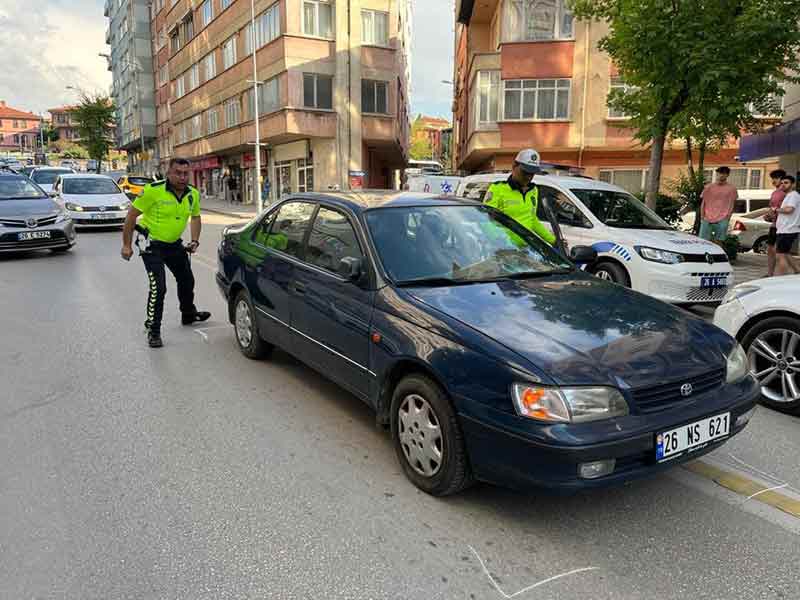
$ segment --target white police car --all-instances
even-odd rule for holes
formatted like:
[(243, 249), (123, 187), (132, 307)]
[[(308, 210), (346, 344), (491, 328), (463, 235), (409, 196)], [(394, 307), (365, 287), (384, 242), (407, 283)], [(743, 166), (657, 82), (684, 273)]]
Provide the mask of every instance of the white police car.
[[(534, 180), (540, 191), (539, 218), (543, 223), (548, 224), (541, 199), (546, 197), (554, 212), (565, 240), (571, 246), (584, 245), (594, 247), (600, 259), (591, 268), (595, 275), (674, 304), (720, 303), (733, 283), (733, 272), (725, 252), (717, 245), (673, 228), (637, 199), (622, 188), (587, 178), (537, 175)], [(483, 200), (488, 188), (493, 182), (507, 180), (509, 173), (467, 176), (459, 182), (455, 196)]]

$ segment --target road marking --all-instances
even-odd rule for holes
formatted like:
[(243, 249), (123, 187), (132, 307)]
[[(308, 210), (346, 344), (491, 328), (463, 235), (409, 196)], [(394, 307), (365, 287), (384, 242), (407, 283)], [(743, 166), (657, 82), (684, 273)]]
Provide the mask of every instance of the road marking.
[(778, 486), (767, 486), (741, 474), (727, 470), (703, 460), (699, 460), (683, 465), (684, 469), (714, 482), (718, 485), (744, 497), (748, 500), (752, 500), (777, 509), (796, 518), (800, 518), (800, 499), (794, 496), (778, 492), (778, 490), (788, 488), (789, 484), (782, 484)]
[(203, 339), (205, 343), (208, 343), (208, 335), (202, 330), (195, 329), (194, 332), (200, 335)]
[(507, 600), (516, 597), (533, 589), (559, 579), (576, 574), (600, 569), (597, 567), (586, 567), (577, 569), (556, 575), (540, 581), (509, 595), (501, 589), (487, 568), (483, 560), (474, 548), (470, 544), (469, 548), (479, 561), (484, 572), (487, 576), (493, 586), (501, 596)]

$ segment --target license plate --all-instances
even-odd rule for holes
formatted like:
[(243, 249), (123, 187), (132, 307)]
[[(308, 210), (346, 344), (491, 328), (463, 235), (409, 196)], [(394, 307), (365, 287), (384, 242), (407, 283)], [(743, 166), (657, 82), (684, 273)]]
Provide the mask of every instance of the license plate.
[(96, 214), (92, 214), (91, 218), (94, 220), (105, 220), (114, 218), (114, 215), (105, 213), (94, 213)]
[(730, 413), (724, 413), (674, 429), (658, 434), (656, 438), (656, 459), (660, 462), (675, 458), (686, 452), (691, 452), (706, 446), (709, 442), (723, 438), (729, 435), (730, 427)]
[(718, 288), (727, 287), (727, 276), (708, 276), (704, 277), (701, 277), (701, 287), (706, 289), (711, 288)]
[(37, 231), (35, 232), (26, 232), (18, 234), (18, 240), (22, 241), (26, 240), (41, 239), (51, 239), (51, 231)]

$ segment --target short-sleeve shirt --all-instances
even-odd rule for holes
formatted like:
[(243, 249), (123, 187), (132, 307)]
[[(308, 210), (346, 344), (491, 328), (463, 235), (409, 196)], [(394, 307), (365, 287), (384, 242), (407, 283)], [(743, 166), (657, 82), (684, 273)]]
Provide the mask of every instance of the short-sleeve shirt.
[(139, 224), (148, 229), (152, 240), (173, 243), (180, 239), (190, 217), (200, 216), (200, 198), (199, 191), (191, 186), (187, 186), (182, 195), (177, 194), (167, 180), (152, 183), (145, 186), (143, 194), (133, 202), (133, 207), (143, 213)]
[(800, 194), (796, 191), (792, 191), (783, 199), (782, 207), (793, 206), (795, 210), (789, 214), (779, 213), (777, 219), (776, 224), (777, 234), (787, 234), (800, 233)]
[(702, 219), (711, 223), (717, 223), (729, 217), (732, 212), (734, 204), (738, 198), (738, 193), (736, 187), (727, 183), (721, 185), (716, 183), (706, 185), (703, 191), (702, 196), (704, 202)]

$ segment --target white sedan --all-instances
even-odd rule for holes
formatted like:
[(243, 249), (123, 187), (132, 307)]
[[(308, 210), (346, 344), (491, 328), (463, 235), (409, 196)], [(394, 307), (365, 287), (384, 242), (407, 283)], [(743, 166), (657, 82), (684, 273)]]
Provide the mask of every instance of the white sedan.
[(800, 415), (800, 296), (797, 292), (800, 287), (800, 274), (751, 281), (737, 286), (730, 290), (715, 315), (715, 324), (739, 340), (747, 353), (751, 369), (762, 385), (762, 404), (789, 413)]
[(66, 174), (59, 177), (54, 184), (54, 192), (58, 195), (57, 200), (67, 211), (77, 227), (121, 227), (124, 223), (131, 202), (113, 180), (105, 175), (89, 174)]

